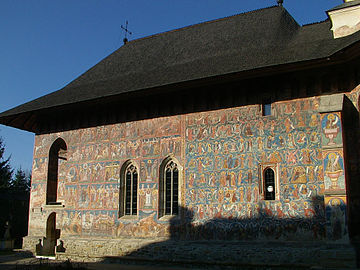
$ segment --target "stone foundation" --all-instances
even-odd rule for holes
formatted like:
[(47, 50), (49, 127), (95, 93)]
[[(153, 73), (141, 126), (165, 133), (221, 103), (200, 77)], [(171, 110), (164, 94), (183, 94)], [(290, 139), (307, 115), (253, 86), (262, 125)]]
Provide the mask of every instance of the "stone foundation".
[[(314, 266), (327, 268), (329, 267), (352, 268), (356, 268), (356, 253), (354, 248), (350, 245), (328, 244), (324, 242), (320, 243), (304, 242), (250, 242), (228, 241), (178, 241), (166, 239), (95, 239), (62, 238), (64, 244), (65, 252), (56, 252), (56, 258), (62, 260), (70, 259), (74, 261), (108, 261), (116, 263), (120, 263), (124, 261), (146, 261), (205, 264), (218, 265), (263, 265), (302, 266), (307, 267)], [(26, 237), (24, 241), (24, 249), (34, 251), (39, 238), (30, 237)]]

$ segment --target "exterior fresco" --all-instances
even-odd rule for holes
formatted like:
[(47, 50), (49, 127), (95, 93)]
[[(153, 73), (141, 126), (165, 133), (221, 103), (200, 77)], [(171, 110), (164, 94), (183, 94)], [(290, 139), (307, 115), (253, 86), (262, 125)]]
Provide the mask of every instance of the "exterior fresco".
[[(321, 149), (321, 141), (322, 131), (320, 127), (320, 116), (316, 111), (318, 104), (318, 99), (307, 99), (273, 104), (273, 116), (262, 116), (258, 105), (215, 112), (190, 115), (187, 119), (186, 142), (186, 205), (194, 214), (194, 224), (204, 224), (208, 227), (214, 226), (214, 231), (220, 231), (223, 224), (217, 220), (231, 219), (249, 240), (264, 237), (288, 240), (300, 235), (303, 239), (322, 239), (325, 235), (323, 229), (325, 220), (323, 208), (319, 202), (324, 191), (322, 154)], [(260, 165), (269, 163), (277, 164), (279, 169), (279, 186), (280, 200), (266, 201), (261, 193), (263, 183), (259, 171)], [(276, 226), (276, 233), (266, 233), (267, 229), (271, 230)], [(298, 228), (294, 232), (289, 228), (289, 223)], [(299, 223), (306, 224), (303, 228)]]
[[(342, 138), (341, 112), (318, 113), (319, 97), (272, 103), (272, 116), (262, 116), (261, 105), (256, 105), (145, 120), (36, 136), (34, 154), (29, 237), (41, 238), (45, 233), (47, 217), (53, 212), (57, 213), (56, 226), (61, 232), (60, 240), (70, 237), (150, 238), (161, 237), (178, 237), (191, 240), (202, 239), (257, 240), (290, 240), (313, 241), (330, 239), (342, 239), (347, 233), (346, 225), (345, 166)], [(183, 218), (170, 220), (158, 217), (159, 199), (159, 167), (168, 156), (174, 157), (183, 169), (180, 181), (180, 204), (183, 208)], [(138, 215), (119, 217), (120, 176), (123, 165), (130, 159), (139, 171), (138, 196)], [(52, 144), (60, 136), (67, 143), (67, 160), (62, 160), (59, 165), (58, 200), (62, 204), (56, 207), (45, 205), (48, 153)], [(274, 201), (264, 200), (263, 181), (260, 167), (270, 163), (276, 167), (277, 183), (275, 187), (279, 195)], [(340, 236), (334, 232), (341, 228)]]
[(347, 217), (345, 166), (342, 132), (341, 112), (321, 113), (322, 142), (323, 154), (324, 184), (325, 186), (324, 195), (326, 218), (326, 232), (328, 240), (337, 241), (341, 241), (346, 243), (349, 241)]
[[(181, 116), (107, 126), (72, 131), (36, 137), (34, 155), (31, 203), (29, 235), (44, 235), (47, 215), (55, 211), (57, 215), (57, 226), (61, 231), (61, 237), (82, 236), (124, 236), (153, 237), (167, 234), (165, 226), (157, 221), (159, 164), (171, 153), (180, 163), (181, 159)], [(119, 218), (119, 204), (120, 172), (123, 165), (127, 160), (131, 160), (137, 165), (140, 172), (140, 181), (138, 186), (139, 208), (138, 216), (133, 219)], [(63, 138), (67, 144), (67, 161), (61, 160), (59, 165), (58, 200), (63, 205), (54, 208), (45, 204), (48, 152), (53, 141), (59, 137)]]
[(342, 134), (341, 129), (342, 131), (341, 120), (341, 114), (339, 112), (335, 113), (323, 114), (321, 118), (322, 136), (323, 147), (341, 147), (342, 145)]
[(348, 239), (347, 221), (346, 200), (346, 196), (337, 196), (335, 197), (326, 197), (325, 200), (326, 209), (327, 223), (327, 233), (328, 239), (336, 241), (342, 241), (340, 240), (347, 241)]
[(331, 151), (324, 151), (324, 174), (325, 190), (331, 192), (345, 192), (345, 178), (344, 171), (345, 173), (343, 155), (342, 150), (333, 150)]

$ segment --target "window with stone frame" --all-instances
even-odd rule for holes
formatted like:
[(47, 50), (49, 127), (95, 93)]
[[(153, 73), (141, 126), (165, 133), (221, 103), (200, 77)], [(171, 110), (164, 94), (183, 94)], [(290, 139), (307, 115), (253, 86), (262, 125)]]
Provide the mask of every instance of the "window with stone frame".
[(161, 169), (161, 172), (159, 184), (159, 217), (166, 216), (179, 215), (179, 171), (178, 164), (173, 160), (171, 159), (163, 165)]
[(124, 165), (124, 169), (122, 170), (120, 190), (120, 210), (119, 215), (120, 217), (125, 216), (136, 216), (138, 213), (138, 184), (139, 180), (138, 169), (132, 162), (128, 162)]
[(263, 200), (279, 200), (280, 198), (279, 190), (280, 186), (279, 185), (279, 179), (278, 174), (279, 170), (278, 168), (278, 164), (274, 163), (270, 164), (261, 164), (260, 167), (260, 178), (261, 178), (259, 190)]

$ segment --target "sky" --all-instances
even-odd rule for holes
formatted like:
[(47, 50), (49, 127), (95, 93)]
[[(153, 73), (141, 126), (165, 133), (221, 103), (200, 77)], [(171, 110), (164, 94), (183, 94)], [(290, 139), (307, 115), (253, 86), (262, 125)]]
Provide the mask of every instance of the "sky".
[[(0, 113), (16, 106), (57, 90), (63, 87), (121, 46), (124, 34), (120, 27), (128, 20), (131, 40), (203, 22), (270, 6), (275, 5), (277, 0), (140, 0), (0, 0)], [(10, 158), (12, 168), (30, 170), (32, 165), (34, 134), (24, 131), (0, 125), (0, 135), (3, 139), (6, 151), (4, 156)], [(327, 16), (325, 11), (342, 3), (342, 0), (284, 0), (284, 6), (300, 25), (326, 20)]]

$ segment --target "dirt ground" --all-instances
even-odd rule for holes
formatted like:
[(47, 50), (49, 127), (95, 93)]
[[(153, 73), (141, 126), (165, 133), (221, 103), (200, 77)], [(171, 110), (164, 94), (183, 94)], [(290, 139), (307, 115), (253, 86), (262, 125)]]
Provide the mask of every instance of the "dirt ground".
[[(216, 270), (220, 269), (229, 270), (237, 269), (250, 270), (280, 270), (289, 269), (289, 267), (276, 266), (266, 267), (245, 267), (233, 266), (225, 267), (227, 266), (204, 265), (178, 265), (164, 264), (127, 262), (121, 263), (102, 262), (92, 263), (63, 262), (52, 260), (35, 258), (32, 254), (19, 250), (11, 252), (0, 252), (0, 270), (6, 270), (10, 269), (17, 270), (46, 270), (50, 269), (59, 270), (65, 270), (69, 269), (76, 270), (143, 270), (183, 270), (187, 269), (200, 270), (207, 269)], [(291, 270), (318, 269), (326, 269), (324, 268), (301, 268), (291, 267)]]

